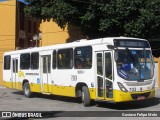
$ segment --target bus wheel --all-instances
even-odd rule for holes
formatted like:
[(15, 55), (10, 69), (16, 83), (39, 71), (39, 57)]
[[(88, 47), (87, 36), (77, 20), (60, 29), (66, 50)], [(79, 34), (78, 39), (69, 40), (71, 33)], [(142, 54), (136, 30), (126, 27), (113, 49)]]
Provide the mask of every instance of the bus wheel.
[(25, 82), (23, 88), (23, 92), (25, 96), (29, 98), (32, 97), (32, 92), (31, 94), (29, 82)]
[(86, 107), (90, 105), (90, 94), (87, 86), (83, 86), (82, 89), (82, 101), (84, 106)]

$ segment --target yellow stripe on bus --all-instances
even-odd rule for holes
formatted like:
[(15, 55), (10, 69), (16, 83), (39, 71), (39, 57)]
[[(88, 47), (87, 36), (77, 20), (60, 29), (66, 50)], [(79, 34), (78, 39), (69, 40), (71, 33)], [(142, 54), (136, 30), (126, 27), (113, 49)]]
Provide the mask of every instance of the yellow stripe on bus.
[(151, 98), (155, 96), (155, 89), (151, 89), (153, 90), (149, 90), (141, 92), (133, 92), (135, 93), (127, 92), (123, 92), (119, 90), (115, 90), (113, 91), (114, 97), (114, 101), (116, 102), (120, 102), (133, 101), (132, 96), (131, 98), (131, 94), (137, 94), (146, 93), (150, 92), (150, 94), (148, 98)]
[[(48, 92), (55, 95), (60, 95), (64, 96), (75, 97), (75, 87), (71, 86), (63, 86), (49, 85), (45, 84), (44, 86), (43, 84), (43, 92)], [(18, 83), (8, 82), (4, 82), (4, 86), (12, 89), (13, 88), (13, 84), (16, 84), (16, 87), (13, 89), (22, 90), (22, 84), (17, 82)], [(30, 87), (30, 88), (32, 92), (36, 92), (40, 93), (42, 92), (41, 89), (41, 84), (32, 84), (31, 82)], [(90, 91), (90, 95), (91, 99), (96, 99), (96, 89), (94, 88), (90, 88), (89, 91)]]
[[(41, 90), (41, 84), (30, 84), (30, 88), (32, 92), (37, 92), (39, 93), (46, 92), (56, 95), (66, 96), (71, 97), (75, 97), (75, 87), (71, 86), (64, 86), (48, 85), (43, 85), (43, 89), (44, 91)], [(151, 98), (155, 96), (155, 89), (151, 89), (153, 90), (149, 90), (141, 92), (133, 92), (135, 93), (127, 92), (123, 92), (119, 90), (113, 90), (113, 98), (114, 102), (118, 102), (133, 101), (132, 96), (131, 98), (131, 94), (138, 94), (150, 92), (150, 94), (148, 98)], [(10, 88), (19, 89), (17, 90), (22, 90), (22, 84), (20, 83), (4, 82), (4, 86)], [(94, 100), (97, 99), (96, 93), (96, 89), (94, 88), (89, 88), (90, 94), (90, 98)], [(106, 99), (108, 98), (104, 99), (107, 101), (108, 100), (113, 100), (111, 99)], [(104, 100), (103, 97), (101, 100)], [(98, 99), (100, 100), (100, 98)]]

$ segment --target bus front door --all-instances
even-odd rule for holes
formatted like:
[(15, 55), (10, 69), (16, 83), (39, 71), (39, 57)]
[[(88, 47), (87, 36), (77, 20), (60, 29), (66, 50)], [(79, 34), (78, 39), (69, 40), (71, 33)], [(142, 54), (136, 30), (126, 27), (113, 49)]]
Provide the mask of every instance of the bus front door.
[(97, 74), (97, 89), (96, 87), (97, 98), (103, 100), (113, 100), (113, 69), (112, 56), (112, 52), (110, 51), (107, 51), (103, 52), (97, 52), (96, 54), (96, 58)]
[(49, 93), (49, 82), (51, 79), (51, 55), (46, 55), (41, 57), (42, 59), (42, 92), (47, 93)]
[(12, 88), (14, 89), (18, 88), (18, 58), (12, 58)]

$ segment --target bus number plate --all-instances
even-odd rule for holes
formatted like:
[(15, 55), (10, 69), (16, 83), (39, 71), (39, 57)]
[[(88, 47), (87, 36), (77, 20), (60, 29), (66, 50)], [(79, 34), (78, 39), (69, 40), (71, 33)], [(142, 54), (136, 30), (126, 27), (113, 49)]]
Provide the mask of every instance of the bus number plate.
[(136, 99), (140, 100), (144, 100), (145, 98), (145, 96), (140, 96)]
[(136, 88), (134, 86), (133, 88), (129, 88), (129, 91), (132, 92), (136, 92)]

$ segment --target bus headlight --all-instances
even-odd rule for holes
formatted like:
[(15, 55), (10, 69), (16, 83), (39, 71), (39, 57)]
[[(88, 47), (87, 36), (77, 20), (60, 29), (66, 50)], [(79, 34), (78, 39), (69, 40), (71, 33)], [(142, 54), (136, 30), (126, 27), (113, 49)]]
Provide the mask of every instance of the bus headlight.
[(118, 85), (121, 90), (121, 91), (125, 92), (129, 92), (128, 91), (120, 82), (117, 82)]

